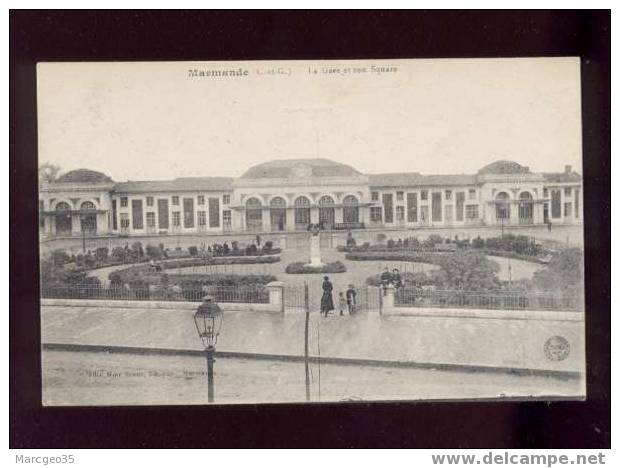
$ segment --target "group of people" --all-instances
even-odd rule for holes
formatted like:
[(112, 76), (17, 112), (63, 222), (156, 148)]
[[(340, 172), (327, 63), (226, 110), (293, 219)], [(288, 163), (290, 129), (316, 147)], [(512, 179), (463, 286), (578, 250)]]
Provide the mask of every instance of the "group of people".
[(390, 272), (389, 268), (386, 267), (380, 276), (381, 284), (384, 289), (389, 285), (393, 285), (396, 289), (402, 287), (402, 280), (399, 269), (395, 268)]
[[(345, 311), (348, 311), (349, 315), (354, 315), (356, 312), (356, 299), (357, 293), (353, 285), (349, 284), (347, 289), (345, 292), (341, 291), (339, 292), (338, 301), (338, 307), (340, 316), (343, 316)], [(323, 294), (321, 300), (321, 314), (323, 314), (326, 318), (330, 312), (335, 310), (333, 298), (333, 290), (334, 288), (328, 276), (325, 276), (322, 286)]]

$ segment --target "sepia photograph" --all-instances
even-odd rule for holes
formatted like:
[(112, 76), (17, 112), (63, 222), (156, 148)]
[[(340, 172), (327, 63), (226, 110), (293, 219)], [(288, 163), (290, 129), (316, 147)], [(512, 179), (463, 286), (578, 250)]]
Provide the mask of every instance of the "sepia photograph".
[(524, 58), (345, 60), (98, 62), (42, 62), (37, 64), (38, 223), (40, 270), (41, 405), (45, 406), (212, 405), (391, 401), (534, 400), (585, 400), (584, 218), (580, 57)]

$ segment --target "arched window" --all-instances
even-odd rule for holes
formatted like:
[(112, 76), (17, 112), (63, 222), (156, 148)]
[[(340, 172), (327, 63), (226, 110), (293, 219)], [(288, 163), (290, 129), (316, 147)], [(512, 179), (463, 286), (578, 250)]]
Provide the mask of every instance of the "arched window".
[(334, 224), (335, 220), (335, 216), (334, 201), (332, 197), (325, 195), (320, 198), (318, 203), (319, 205), (319, 221), (323, 226), (325, 228), (329, 229)]
[(525, 191), (520, 194), (519, 211), (519, 222), (522, 224), (529, 224), (533, 223), (533, 198), (530, 192)]
[(250, 197), (246, 202), (246, 207), (252, 209), (262, 208), (262, 204), (259, 199), (255, 197)]
[(246, 202), (246, 226), (247, 230), (252, 231), (262, 231), (262, 204), (259, 199), (255, 197), (250, 197)]
[(294, 208), (295, 228), (297, 230), (306, 230), (311, 221), (310, 206), (310, 200), (304, 196), (300, 196), (295, 199), (294, 203), (295, 209)]
[(55, 210), (57, 213), (55, 216), (55, 227), (56, 235), (61, 236), (70, 235), (72, 230), (72, 217), (70, 213), (71, 207), (68, 203), (64, 202), (60, 202), (55, 205)]
[(270, 202), (270, 213), (271, 231), (284, 231), (286, 226), (286, 201), (281, 197), (273, 197)]
[(275, 197), (271, 199), (270, 204), (271, 207), (284, 208), (286, 205), (286, 201), (281, 197)]
[(94, 204), (92, 202), (88, 201), (85, 201), (81, 204), (80, 209), (83, 210), (96, 210), (96, 208)]
[(358, 199), (352, 195), (347, 195), (343, 200), (343, 223), (359, 223), (359, 214)]
[(496, 217), (499, 221), (499, 219), (510, 219), (510, 206), (509, 202), (510, 196), (505, 192), (499, 192), (496, 197)]
[(56, 204), (55, 211), (70, 211), (71, 209), (70, 205), (68, 203), (64, 202), (60, 202)]

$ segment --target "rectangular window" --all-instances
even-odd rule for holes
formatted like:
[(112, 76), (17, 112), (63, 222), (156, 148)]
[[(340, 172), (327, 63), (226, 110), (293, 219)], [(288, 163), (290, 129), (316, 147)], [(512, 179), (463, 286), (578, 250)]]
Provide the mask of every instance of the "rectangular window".
[(418, 213), (417, 212), (418, 205), (417, 200), (417, 193), (413, 192), (414, 193), (407, 193), (407, 222), (417, 222)]
[(451, 200), (452, 198), (452, 190), (446, 190), (445, 193), (445, 199), (447, 200)]
[(553, 189), (551, 192), (551, 217), (556, 219), (561, 217), (561, 190), (557, 189)]
[(386, 223), (393, 223), (394, 219), (393, 196), (390, 192), (390, 194), (384, 193), (382, 196), (382, 201), (384, 208), (384, 218)]
[(371, 193), (371, 201), (378, 201), (379, 199), (379, 192), (374, 191), (372, 192)]
[(206, 226), (206, 222), (207, 218), (206, 215), (206, 211), (199, 211), (197, 212), (198, 224), (200, 226)]
[(113, 230), (117, 230), (118, 228), (117, 215), (117, 205), (116, 200), (112, 200), (112, 218)]
[(456, 221), (463, 221), (464, 217), (465, 192), (457, 192), (456, 195)]
[(183, 198), (184, 228), (194, 228), (194, 198)]
[(403, 201), (404, 197), (404, 193), (401, 191), (397, 191), (396, 193), (396, 197), (397, 201)]
[(146, 205), (150, 207), (154, 205), (154, 201), (153, 197), (149, 196), (150, 197), (146, 197)]
[(405, 211), (404, 206), (397, 206), (396, 209), (396, 217), (397, 221), (404, 221), (405, 217)]
[(420, 199), (423, 201), (427, 201), (428, 199), (428, 191), (426, 190), (422, 190), (420, 194)]
[(147, 228), (155, 228), (156, 225), (155, 220), (155, 213), (153, 212), (147, 212), (146, 215), (146, 222)]
[(132, 218), (132, 226), (134, 230), (138, 230), (143, 229), (144, 225), (143, 216), (143, 207), (142, 200), (131, 200)]
[(467, 205), (465, 209), (465, 215), (467, 220), (473, 220), (478, 219), (479, 216), (478, 211), (478, 205)]
[(220, 227), (220, 215), (219, 198), (208, 198), (209, 224), (210, 227)]
[(229, 210), (223, 210), (222, 214), (223, 218), (223, 223), (224, 227), (229, 228), (230, 228), (232, 224), (232, 220), (231, 211)]
[(180, 221), (181, 217), (181, 213), (179, 211), (176, 211), (172, 212), (172, 225), (175, 227), (179, 227), (181, 223)]
[(204, 195), (199, 195), (197, 198), (197, 204), (200, 205), (204, 205), (205, 203), (205, 199)]
[(579, 204), (580, 200), (579, 201), (580, 190), (576, 188), (574, 192), (574, 197), (575, 213), (575, 217), (577, 220), (580, 216), (579, 210), (580, 206)]
[(121, 213), (120, 216), (120, 223), (121, 229), (128, 229), (130, 225), (129, 214), (127, 213)]
[(469, 189), (468, 192), (468, 196), (470, 200), (476, 198), (476, 190), (474, 189)]
[(120, 200), (120, 206), (123, 207), (127, 207), (128, 205), (128, 198), (126, 197), (121, 197)]
[(568, 197), (569, 196), (571, 196), (571, 189), (572, 191), (571, 187), (565, 187), (564, 191), (564, 195)]
[(371, 207), (370, 210), (370, 220), (373, 222), (381, 222), (382, 220), (382, 208), (380, 207)]
[(548, 188), (544, 188), (543, 191), (543, 196), (544, 198), (548, 198), (549, 194), (548, 192)]
[(572, 203), (568, 202), (564, 203), (564, 216), (566, 217), (570, 217), (572, 213)]
[(179, 205), (179, 197), (177, 196), (173, 196), (172, 199), (172, 205), (177, 206)]
[(168, 199), (157, 199), (158, 209), (158, 223), (159, 229), (169, 229), (169, 216)]
[(229, 194), (225, 194), (224, 196), (223, 194), (223, 204), (228, 205), (230, 204), (230, 196)]
[(433, 192), (431, 201), (432, 219), (433, 222), (438, 222), (442, 221), (442, 207), (441, 192)]

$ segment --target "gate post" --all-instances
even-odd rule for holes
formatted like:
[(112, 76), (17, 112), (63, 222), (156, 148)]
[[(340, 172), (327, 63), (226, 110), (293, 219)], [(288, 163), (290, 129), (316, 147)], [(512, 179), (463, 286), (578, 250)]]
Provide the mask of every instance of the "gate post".
[(309, 288), (307, 283), (304, 283), (304, 310), (307, 312), (309, 312)]

